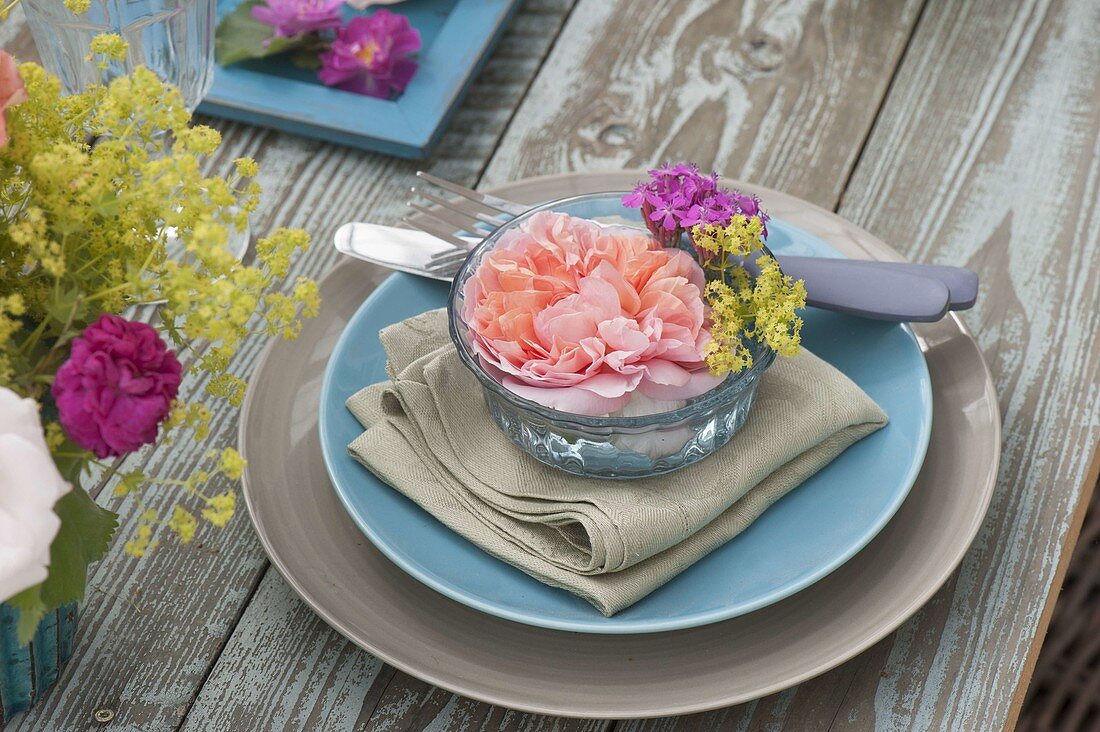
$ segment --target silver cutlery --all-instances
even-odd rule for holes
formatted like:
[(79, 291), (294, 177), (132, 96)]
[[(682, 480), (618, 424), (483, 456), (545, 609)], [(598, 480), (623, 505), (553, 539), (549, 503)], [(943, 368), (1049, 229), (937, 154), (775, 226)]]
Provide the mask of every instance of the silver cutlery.
[[(337, 231), (335, 247), (344, 253), (394, 269), (444, 281), (451, 280), (473, 247), (492, 231), (530, 208), (525, 205), (475, 191), (420, 171), (418, 177), (469, 202), (449, 200), (421, 187), (412, 188), (413, 195), (423, 201), (409, 200), (409, 206), (416, 212), (403, 220), (421, 232), (360, 223), (347, 223)], [(808, 305), (876, 319), (923, 322), (939, 320), (947, 311), (971, 308), (977, 296), (978, 278), (971, 270), (952, 266), (776, 255), (783, 272), (806, 283)], [(475, 210), (470, 203), (487, 211)]]

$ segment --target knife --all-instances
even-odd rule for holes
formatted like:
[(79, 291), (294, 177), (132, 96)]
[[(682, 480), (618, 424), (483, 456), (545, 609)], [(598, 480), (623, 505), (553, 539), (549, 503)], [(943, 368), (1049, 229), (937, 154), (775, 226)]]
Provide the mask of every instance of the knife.
[[(776, 258), (785, 274), (805, 282), (808, 305), (869, 318), (896, 321), (931, 322), (941, 319), (948, 310), (963, 310), (973, 306), (977, 296), (978, 278), (971, 270), (952, 266), (778, 255)], [(450, 281), (453, 277), (426, 272), (433, 254), (455, 251), (453, 245), (422, 231), (355, 222), (340, 226), (334, 238), (335, 248), (345, 254), (392, 269), (443, 281)], [(469, 237), (471, 247), (480, 240)]]

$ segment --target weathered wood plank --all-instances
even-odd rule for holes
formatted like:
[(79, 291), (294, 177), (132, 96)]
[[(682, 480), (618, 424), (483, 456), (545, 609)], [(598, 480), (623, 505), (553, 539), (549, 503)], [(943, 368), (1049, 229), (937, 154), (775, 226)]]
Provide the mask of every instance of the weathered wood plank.
[[(93, 571), (75, 653), (58, 684), (39, 707), (9, 726), (18, 730), (99, 728), (92, 715), (99, 708), (114, 712), (113, 729), (174, 729), (181, 723), (268, 565), (246, 519), (242, 515), (223, 531), (204, 527), (195, 542), (184, 547), (169, 539), (156, 552), (139, 561), (125, 556), (120, 542)], [(252, 220), (258, 234), (277, 226), (302, 226), (314, 235), (317, 247), (293, 267), (290, 277), (323, 274), (337, 259), (328, 243), (337, 225), (352, 218), (396, 221), (418, 165), (260, 129), (207, 120), (223, 132), (225, 145), (210, 167), (224, 171), (233, 157), (250, 154), (261, 162), (264, 203)], [(534, 0), (524, 6), (477, 82), (428, 168), (457, 180), (475, 182), (570, 8), (570, 0)], [(129, 460), (153, 474), (169, 478), (186, 477), (202, 452), (213, 446), (235, 444), (236, 418), (231, 411), (219, 407), (212, 421), (212, 437), (204, 447), (187, 443), (164, 445)], [(257, 338), (242, 349), (231, 369), (246, 377), (264, 343)], [(99, 501), (124, 513), (123, 532), (133, 531), (134, 505), (113, 500), (107, 491), (93, 490)], [(288, 673), (301, 659), (283, 656), (279, 668), (264, 668), (265, 678), (252, 678), (256, 684), (278, 684), (279, 674)], [(352, 676), (374, 663), (366, 654), (354, 655), (349, 647), (346, 673)], [(204, 382), (192, 379), (183, 386), (181, 398), (200, 395)], [(146, 502), (162, 510), (171, 504), (172, 497), (164, 493)], [(317, 631), (325, 642), (344, 643), (323, 625)], [(340, 700), (320, 691), (316, 702), (323, 706)], [(278, 709), (251, 709), (257, 719)]]
[(891, 2), (789, 0), (773, 3), (702, 0), (630, 0), (616, 3), (592, 0), (578, 4), (550, 60), (532, 87), (486, 173), (483, 184), (492, 185), (528, 175), (641, 166), (665, 160), (692, 160), (706, 167), (713, 165), (728, 175), (782, 189), (826, 207), (834, 206), (852, 169), (918, 14), (922, 0)]
[[(1004, 415), (1005, 441), (998, 488), (988, 519), (958, 573), (940, 593), (890, 639), (831, 674), (755, 704), (755, 714), (763, 721), (783, 716), (785, 728), (802, 730), (830, 719), (829, 729), (994, 729), (1012, 725), (1034, 645), (1042, 637), (1044, 609), (1079, 518), (1076, 511), (1095, 478), (1093, 459), (1100, 430), (1100, 207), (1100, 43), (1093, 30), (1100, 25), (1100, 6), (1088, 0), (1057, 2), (933, 2), (927, 7), (839, 210), (842, 214), (896, 245), (914, 259), (965, 264), (978, 270), (985, 284), (977, 308), (967, 315), (993, 371)], [(823, 689), (831, 689), (832, 702), (821, 708)], [(840, 674), (852, 679), (843, 689), (834, 684)], [(659, 729), (694, 728), (666, 721)]]
[[(819, 677), (812, 683), (789, 689), (759, 700), (708, 713), (685, 716), (621, 722), (616, 726), (616, 731), (645, 732), (671, 732), (682, 730), (717, 732), (724, 730), (768, 730), (791, 729), (800, 732), (822, 732), (838, 725), (838, 700), (843, 699), (859, 674), (871, 672), (875, 673), (873, 659), (883, 660), (889, 652), (889, 640), (878, 643), (858, 658), (867, 659), (868, 663), (847, 663)], [(859, 700), (868, 705), (873, 704), (873, 698)]]
[(565, 721), (514, 712), (454, 696), (384, 665), (335, 633), (305, 605), (274, 570), (268, 571), (182, 729), (187, 730), (243, 729), (323, 729), (330, 730), (409, 729), (478, 730), (503, 729), (530, 732), (545, 730), (600, 730), (608, 723)]
[[(969, 318), (997, 383), (1005, 426), (1004, 453), (992, 512), (952, 587), (946, 589), (948, 613), (920, 613), (893, 650), (881, 681), (851, 688), (851, 696), (876, 695), (879, 718), (904, 726), (940, 719), (948, 726), (972, 725), (989, 728), (1014, 722), (1013, 701), (1033, 644), (1044, 634), (1039, 622), (1075, 526), (1076, 512), (1092, 486), (1089, 475), (1100, 434), (1100, 77), (1099, 4), (1085, 0), (1026, 2), (1013, 9), (999, 2), (932, 4), (928, 10), (880, 123), (840, 211), (877, 233), (894, 238), (914, 259), (968, 263), (982, 274), (986, 295)], [(943, 108), (953, 101), (957, 111), (945, 118)], [(925, 71), (934, 64), (944, 72), (930, 76)], [(904, 214), (899, 200), (910, 199)]]

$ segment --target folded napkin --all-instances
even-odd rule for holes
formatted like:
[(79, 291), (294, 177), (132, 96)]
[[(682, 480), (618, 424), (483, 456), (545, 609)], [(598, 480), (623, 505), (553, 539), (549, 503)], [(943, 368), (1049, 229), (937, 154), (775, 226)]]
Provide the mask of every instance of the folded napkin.
[(389, 381), (369, 386), (352, 396), (346, 404), (367, 431), (349, 445), (349, 453), (383, 480), (479, 547), (543, 582), (578, 594), (609, 616), (639, 600), (745, 529), (771, 504), (823, 467), (853, 443), (886, 425), (886, 415), (864, 392), (837, 370), (806, 351), (792, 359), (778, 359), (762, 378), (757, 399), (743, 428), (716, 454), (684, 469), (658, 477), (625, 481), (580, 478), (541, 464), (515, 447), (493, 422), (480, 395), (482, 387), (461, 362), (449, 338), (445, 310), (435, 310), (388, 327), (379, 334), (388, 359)]

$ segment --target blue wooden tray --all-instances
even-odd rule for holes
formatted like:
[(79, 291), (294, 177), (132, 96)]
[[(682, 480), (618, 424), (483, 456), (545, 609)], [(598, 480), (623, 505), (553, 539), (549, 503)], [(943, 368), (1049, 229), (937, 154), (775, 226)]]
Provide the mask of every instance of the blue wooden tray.
[[(407, 158), (425, 158), (439, 139), (449, 119), (518, 4), (518, 0), (408, 0), (388, 8), (408, 17), (412, 25), (420, 31), (423, 45), (418, 55), (419, 69), (403, 95), (390, 102), (326, 87), (316, 80), (315, 72), (299, 68), (283, 56), (217, 67), (211, 89), (198, 109), (200, 113), (279, 129), (320, 139)], [(218, 7), (219, 19), (238, 5), (241, 0), (220, 0)]]

